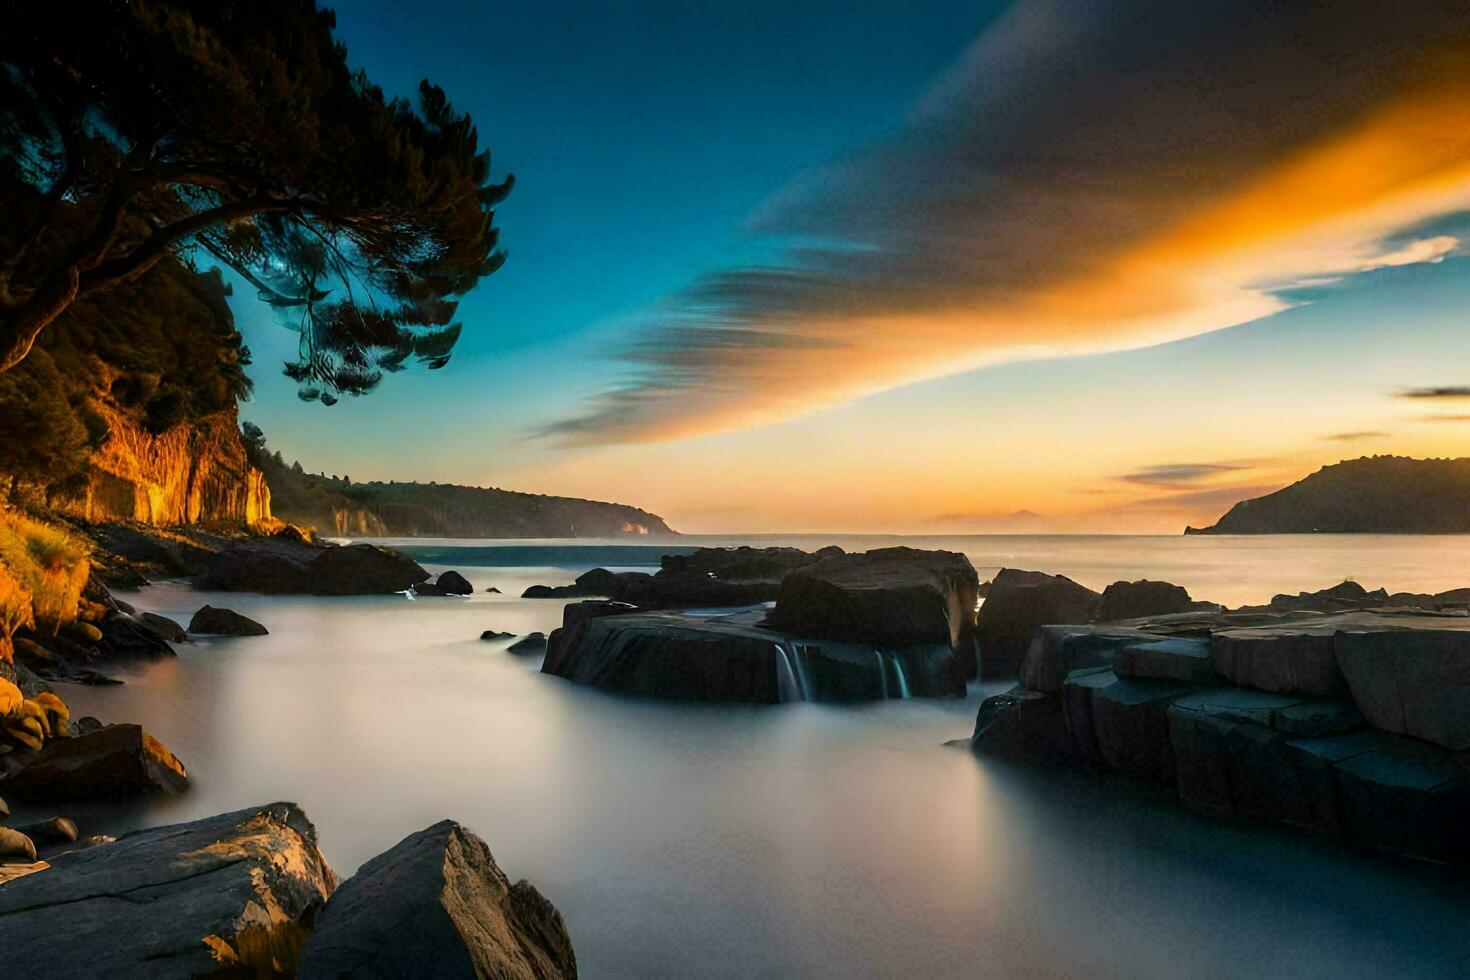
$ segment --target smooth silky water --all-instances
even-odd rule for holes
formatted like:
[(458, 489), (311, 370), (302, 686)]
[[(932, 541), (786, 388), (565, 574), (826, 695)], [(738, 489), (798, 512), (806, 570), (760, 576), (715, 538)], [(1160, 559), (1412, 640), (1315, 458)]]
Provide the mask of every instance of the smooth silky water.
[(564, 912), (584, 976), (1395, 976), (1470, 976), (1470, 884), (1434, 867), (1363, 854), (1279, 828), (1211, 819), (1181, 810), (1166, 792), (1115, 777), (983, 760), (944, 742), (968, 737), (980, 699), (1006, 685), (973, 686), (967, 700), (758, 706), (665, 703), (605, 695), (539, 673), (540, 657), (518, 658), (478, 636), (485, 629), (550, 632), (565, 602), (515, 598), (530, 583), (563, 584), (591, 566), (647, 567), (666, 549), (714, 543), (944, 547), (967, 552), (985, 578), (1003, 564), (1066, 573), (1097, 589), (1118, 578), (1156, 577), (1185, 585), (1198, 597), (1238, 604), (1354, 578), (1371, 588), (1434, 590), (1470, 585), (1470, 537), (1167, 538), (798, 536), (733, 539), (683, 538), (642, 549), (583, 542), (400, 541), (433, 571), (459, 567), (481, 591), (467, 599), (271, 597), (197, 592), (166, 582), (126, 596), (131, 603), (185, 621), (204, 602), (229, 606), (266, 624), (270, 637), (205, 640), (180, 646), (177, 659), (134, 668), (123, 687), (64, 689), (75, 713), (143, 723), (185, 760), (194, 784), (182, 797), (123, 806), (72, 808), (92, 832), (174, 822), (284, 798), (301, 803), (317, 825), (327, 857), (343, 875), (414, 830), (449, 815), (483, 835), (510, 876), (530, 878)]

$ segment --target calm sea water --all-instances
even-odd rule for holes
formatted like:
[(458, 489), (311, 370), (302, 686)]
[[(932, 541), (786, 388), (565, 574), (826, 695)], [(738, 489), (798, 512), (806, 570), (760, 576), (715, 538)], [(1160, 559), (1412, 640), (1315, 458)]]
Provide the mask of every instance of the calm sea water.
[[(181, 798), (78, 811), (90, 832), (177, 821), (278, 799), (298, 800), (317, 823), (326, 853), (341, 874), (446, 814), (477, 830), (512, 877), (529, 877), (565, 914), (584, 976), (954, 977), (965, 976), (1269, 977), (1470, 976), (1470, 884), (1440, 869), (1361, 854), (1282, 829), (1208, 819), (1179, 809), (1165, 792), (1112, 777), (1003, 764), (942, 743), (968, 735), (980, 699), (1005, 685), (975, 686), (965, 701), (907, 701), (858, 706), (740, 706), (671, 704), (606, 696), (539, 673), (539, 658), (519, 659), (478, 638), (481, 630), (550, 631), (564, 602), (515, 598), (530, 583), (563, 584), (591, 566), (648, 567), (668, 547), (580, 542), (415, 541), (404, 543), (433, 571), (456, 566), (481, 590), (469, 599), (271, 597), (199, 593), (179, 584), (159, 583), (129, 597), (136, 605), (184, 620), (204, 602), (229, 606), (266, 624), (272, 635), (185, 644), (176, 660), (137, 668), (120, 688), (67, 688), (75, 712), (145, 723), (185, 760), (195, 785)], [(1093, 587), (1143, 575), (1184, 584), (1198, 597), (1238, 604), (1355, 578), (1370, 587), (1431, 591), (1470, 584), (1470, 538), (1339, 537), (1203, 538), (789, 536), (734, 539), (678, 538), (677, 547), (714, 543), (943, 547), (966, 552), (986, 576), (1004, 564), (1066, 573)]]

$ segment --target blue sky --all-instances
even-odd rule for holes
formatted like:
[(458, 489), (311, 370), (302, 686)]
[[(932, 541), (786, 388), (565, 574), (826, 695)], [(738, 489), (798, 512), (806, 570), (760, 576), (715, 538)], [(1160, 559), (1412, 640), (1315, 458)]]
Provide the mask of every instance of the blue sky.
[[(1412, 424), (1397, 386), (1464, 383), (1445, 364), (1465, 361), (1463, 209), (1470, 206), (1470, 138), (1453, 122), (1470, 105), (1461, 15), (1414, 10), (1387, 22), (1373, 3), (1348, 2), (1328, 14), (1272, 4), (1118, 4), (1049, 0), (1025, 4), (619, 3), (510, 6), (420, 1), (337, 4), (348, 59), (391, 93), (410, 93), (426, 75), (473, 115), (498, 171), (514, 170), (518, 187), (498, 213), (510, 262), (461, 303), (464, 336), (445, 370), (397, 374), (369, 396), (327, 407), (301, 403), (277, 369), (295, 343), (242, 288), (233, 307), (256, 356), (257, 397), (242, 409), (290, 459), (357, 478), (432, 479), (622, 500), (655, 509), (683, 529), (942, 530), (1038, 529), (1175, 530), (1230, 501), (1360, 451), (1452, 452), (1460, 436), (1453, 424)], [(1115, 479), (1153, 467), (1188, 476), (1167, 487)], [(1323, 441), (1325, 435), (1372, 431), (1386, 435)]]

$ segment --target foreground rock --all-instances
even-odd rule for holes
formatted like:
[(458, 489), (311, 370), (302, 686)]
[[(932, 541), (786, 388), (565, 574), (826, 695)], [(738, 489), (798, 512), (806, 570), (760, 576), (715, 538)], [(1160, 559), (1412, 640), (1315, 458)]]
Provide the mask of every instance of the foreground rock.
[(1084, 624), (1093, 620), (1101, 598), (1099, 594), (1063, 576), (1007, 568), (1001, 570), (991, 583), (987, 596), (978, 613), (976, 631), (980, 652), (980, 673), (985, 677), (1011, 676), (1017, 673), (1036, 629), (1045, 625)]
[(975, 676), (978, 670), (974, 633), (979, 580), (969, 560), (959, 553), (896, 547), (855, 554), (838, 554), (790, 572), (782, 581), (770, 622), (778, 630), (799, 636), (860, 642), (880, 647), (903, 647), (921, 644), (943, 643), (949, 645), (962, 679)]
[(261, 624), (230, 609), (214, 607), (206, 604), (193, 615), (188, 627), (189, 632), (198, 635), (253, 636), (268, 635), (269, 631)]
[(272, 539), (241, 542), (217, 552), (204, 561), (193, 583), (201, 590), (262, 592), (268, 594), (303, 594), (328, 595), (389, 594), (407, 590), (431, 578), (427, 572), (414, 561), (394, 551), (371, 544), (356, 544), (338, 547), (320, 547)]
[(173, 794), (188, 788), (188, 776), (181, 762), (159, 741), (136, 724), (109, 725), (89, 733), (47, 741), (39, 753), (0, 785), (8, 795), (27, 801), (48, 802), (127, 797), (157, 792)]
[(297, 973), (302, 979), (359, 976), (438, 977), (495, 977), (510, 980), (552, 980), (577, 977), (576, 957), (560, 913), (531, 884), (523, 880), (513, 885), (497, 865), (484, 841), (457, 823), (445, 820), (408, 837), (388, 851), (367, 862), (333, 894), (318, 917), (315, 930), (302, 951)]
[(109, 843), (55, 857), (49, 867), (0, 886), (0, 945), (6, 974), (20, 977), (143, 976), (162, 978), (214, 975), (271, 975), (289, 972), (317, 914), (338, 881), (318, 848), (315, 829), (295, 804), (277, 803), (188, 823), (136, 832)]

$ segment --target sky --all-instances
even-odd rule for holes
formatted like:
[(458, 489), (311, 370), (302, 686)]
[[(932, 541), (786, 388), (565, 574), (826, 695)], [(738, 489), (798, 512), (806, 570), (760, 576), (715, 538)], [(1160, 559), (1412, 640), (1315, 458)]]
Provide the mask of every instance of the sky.
[(242, 287), (231, 304), (255, 356), (256, 395), (241, 410), (289, 460), (356, 479), (434, 480), (635, 503), (684, 531), (1100, 532), (1167, 533), (1211, 523), (1235, 501), (1277, 489), (1328, 463), (1367, 454), (1466, 456), (1470, 394), (1470, 8), (1439, 4), (1193, 2), (1037, 0), (1021, 3), (563, 3), (538, 5), (354, 0), (335, 5), (349, 60), (390, 93), (411, 93), (426, 75), (474, 117), (498, 175), (514, 171), (517, 188), (496, 213), (510, 261), (461, 302), (464, 334), (447, 368), (394, 375), (373, 393), (328, 407), (300, 402), (277, 368), (296, 343)]

